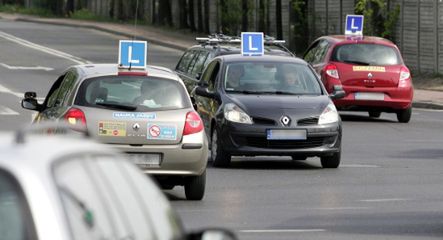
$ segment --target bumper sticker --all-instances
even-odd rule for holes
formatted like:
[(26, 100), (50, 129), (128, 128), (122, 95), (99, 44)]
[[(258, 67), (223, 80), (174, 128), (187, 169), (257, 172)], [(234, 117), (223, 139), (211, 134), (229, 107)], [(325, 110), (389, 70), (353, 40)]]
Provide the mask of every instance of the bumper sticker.
[(156, 114), (154, 113), (133, 112), (114, 112), (113, 114), (113, 118), (118, 119), (145, 119), (152, 120), (156, 119)]
[(386, 72), (385, 67), (381, 66), (353, 66), (353, 71), (363, 71), (380, 72)]
[(147, 123), (147, 139), (164, 140), (176, 140), (177, 138), (177, 126), (173, 125), (163, 124), (153, 124), (149, 123), (148, 125)]
[(106, 121), (102, 121), (104, 122), (99, 122), (99, 126), (98, 135), (101, 136), (109, 136), (122, 137), (126, 136), (126, 123), (124, 122)]

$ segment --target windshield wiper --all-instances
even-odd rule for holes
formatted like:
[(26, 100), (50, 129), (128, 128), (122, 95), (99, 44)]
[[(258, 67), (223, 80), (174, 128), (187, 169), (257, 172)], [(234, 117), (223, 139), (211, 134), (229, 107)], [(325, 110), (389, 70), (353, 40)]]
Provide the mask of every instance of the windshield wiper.
[(137, 107), (133, 105), (122, 104), (114, 103), (101, 102), (97, 102), (94, 104), (110, 108), (120, 109), (125, 110), (133, 111), (137, 109)]
[(369, 66), (370, 64), (370, 63), (359, 61), (344, 60), (344, 61), (342, 62), (347, 63), (362, 65)]
[(258, 91), (244, 90), (228, 90), (226, 91), (232, 93), (236, 93), (251, 94), (258, 94), (262, 93)]

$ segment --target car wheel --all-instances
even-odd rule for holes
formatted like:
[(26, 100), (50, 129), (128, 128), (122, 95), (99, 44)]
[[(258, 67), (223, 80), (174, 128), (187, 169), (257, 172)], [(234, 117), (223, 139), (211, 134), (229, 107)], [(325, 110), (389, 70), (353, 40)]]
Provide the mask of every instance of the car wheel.
[(321, 164), (323, 168), (338, 168), (339, 165), (341, 160), (341, 152), (337, 152), (330, 156), (325, 156), (321, 157)]
[(369, 116), (372, 118), (379, 118), (381, 116), (381, 112), (375, 111), (369, 111)]
[(206, 171), (204, 171), (202, 175), (190, 177), (187, 178), (184, 186), (186, 199), (189, 200), (202, 200), (204, 196), (205, 191), (206, 179)]
[(229, 166), (231, 160), (231, 156), (225, 151), (223, 149), (220, 143), (220, 139), (218, 138), (218, 134), (216, 129), (215, 128), (212, 132), (211, 141), (211, 155), (212, 165), (215, 167), (225, 167)]
[(402, 110), (398, 112), (397, 113), (397, 118), (399, 122), (404, 123), (408, 123), (410, 121), (412, 113), (412, 109), (410, 106), (409, 108)]

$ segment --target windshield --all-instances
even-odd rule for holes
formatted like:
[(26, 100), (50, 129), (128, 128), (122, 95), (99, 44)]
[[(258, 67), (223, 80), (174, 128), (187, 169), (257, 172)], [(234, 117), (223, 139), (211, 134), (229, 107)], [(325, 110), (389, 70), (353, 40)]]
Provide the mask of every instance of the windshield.
[(336, 47), (332, 55), (332, 60), (334, 61), (347, 63), (359, 65), (394, 65), (401, 64), (401, 61), (399, 57), (398, 52), (395, 48), (377, 44), (360, 44), (349, 44), (343, 45)]
[(227, 92), (256, 93), (271, 94), (286, 94), (309, 95), (321, 95), (322, 91), (318, 81), (311, 69), (306, 65), (290, 63), (272, 62), (240, 62), (228, 64), (224, 76), (224, 87)]
[(150, 111), (153, 109), (158, 110), (180, 109), (190, 107), (190, 102), (185, 98), (187, 97), (182, 86), (176, 81), (159, 78), (126, 76), (108, 76), (104, 77), (86, 79), (82, 84), (77, 95), (75, 104), (82, 106), (125, 110)]

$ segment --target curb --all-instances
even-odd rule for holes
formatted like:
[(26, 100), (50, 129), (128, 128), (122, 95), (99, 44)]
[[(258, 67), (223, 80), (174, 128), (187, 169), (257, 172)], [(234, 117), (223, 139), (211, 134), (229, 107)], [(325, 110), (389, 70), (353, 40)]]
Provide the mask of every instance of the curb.
[(412, 105), (413, 108), (425, 109), (442, 110), (443, 110), (443, 105), (441, 104), (434, 103), (430, 102), (413, 102)]

